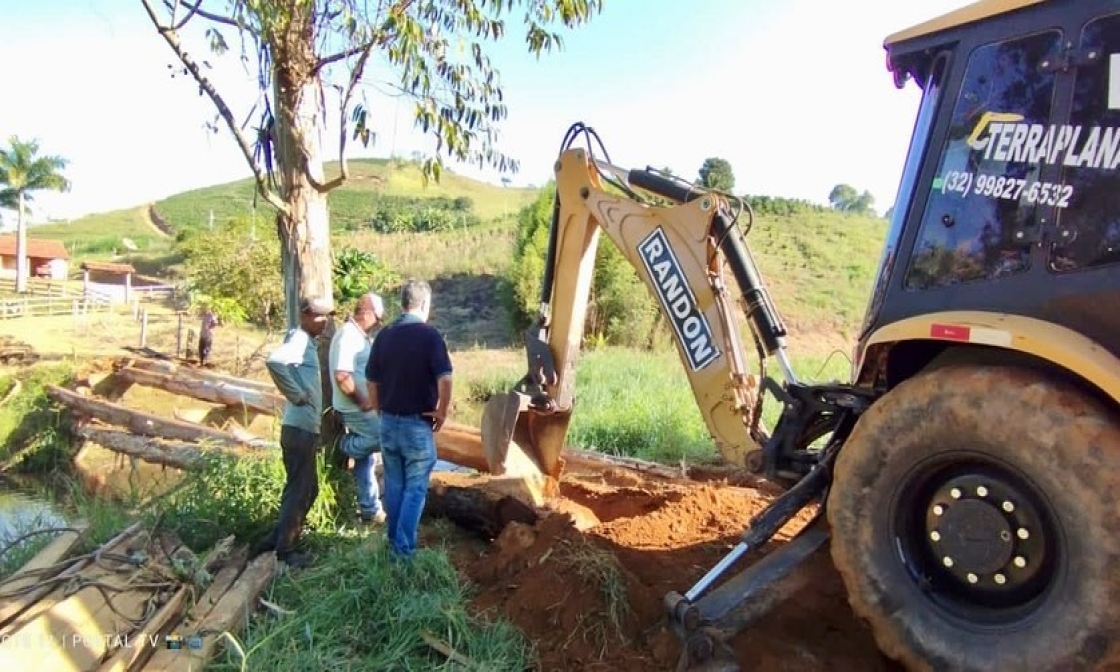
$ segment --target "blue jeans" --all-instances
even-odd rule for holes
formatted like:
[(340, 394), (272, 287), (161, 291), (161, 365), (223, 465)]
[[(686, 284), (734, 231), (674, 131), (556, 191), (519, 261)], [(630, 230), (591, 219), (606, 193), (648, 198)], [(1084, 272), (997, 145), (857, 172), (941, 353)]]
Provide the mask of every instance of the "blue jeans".
[(419, 415), (401, 416), (381, 413), (381, 437), (383, 464), (387, 534), (391, 552), (398, 557), (411, 558), (416, 550), (419, 525), (426, 501), (430, 475), (437, 460), (437, 456), (431, 420)]
[(338, 411), (344, 425), (350, 431), (341, 437), (340, 448), (343, 453), (354, 460), (354, 474), (359, 510), (364, 515), (375, 515), (382, 509), (378, 485), (375, 474), (376, 461), (375, 454), (380, 445), (378, 417), (372, 413), (355, 413)]

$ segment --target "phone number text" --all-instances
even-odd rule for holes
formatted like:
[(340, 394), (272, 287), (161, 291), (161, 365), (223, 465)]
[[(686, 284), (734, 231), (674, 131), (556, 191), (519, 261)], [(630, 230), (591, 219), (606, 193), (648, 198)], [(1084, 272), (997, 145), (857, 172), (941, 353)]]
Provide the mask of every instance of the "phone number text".
[(942, 194), (958, 194), (963, 198), (971, 194), (984, 197), (1016, 201), (1024, 201), (1028, 204), (1064, 208), (1068, 207), (1074, 193), (1074, 187), (1070, 185), (1027, 180), (1018, 178), (960, 171), (950, 171), (941, 178), (940, 189)]

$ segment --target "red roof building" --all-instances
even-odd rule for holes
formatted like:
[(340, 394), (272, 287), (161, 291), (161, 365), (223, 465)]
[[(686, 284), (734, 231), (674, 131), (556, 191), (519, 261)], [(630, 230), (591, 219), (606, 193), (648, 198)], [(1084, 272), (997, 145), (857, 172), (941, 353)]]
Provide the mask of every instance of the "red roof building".
[[(31, 275), (55, 279), (67, 279), (69, 262), (70, 256), (65, 246), (61, 241), (48, 239), (27, 238), (27, 253)], [(12, 235), (0, 236), (0, 276), (14, 277), (17, 269), (16, 257), (17, 247), (17, 237)]]

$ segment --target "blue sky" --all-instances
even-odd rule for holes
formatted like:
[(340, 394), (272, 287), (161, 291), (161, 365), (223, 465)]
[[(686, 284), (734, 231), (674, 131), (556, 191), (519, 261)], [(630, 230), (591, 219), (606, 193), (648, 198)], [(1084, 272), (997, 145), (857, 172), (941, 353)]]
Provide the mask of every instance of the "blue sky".
[[(897, 90), (885, 68), (882, 40), (891, 32), (966, 4), (965, 0), (918, 0), (888, 4), (877, 0), (606, 0), (604, 10), (587, 26), (565, 35), (565, 49), (536, 59), (527, 56), (515, 24), (507, 40), (489, 51), (500, 72), (510, 114), (501, 126), (500, 148), (521, 162), (513, 184), (542, 184), (548, 180), (562, 136), (572, 122), (582, 121), (597, 129), (616, 165), (668, 167), (692, 179), (706, 157), (721, 157), (731, 162), (738, 192), (825, 201), (832, 187), (841, 182), (872, 191), (880, 212), (892, 204), (918, 100), (917, 87)], [(5, 81), (0, 103), (0, 142), (12, 135), (39, 139), (43, 152), (67, 157), (73, 189), (65, 195), (38, 194), (39, 216), (67, 217), (140, 205), (174, 193), (248, 176), (248, 168), (227, 131), (208, 133), (204, 127), (214, 110), (189, 79), (168, 76), (175, 57), (152, 27), (139, 0), (0, 0), (0, 76)], [(378, 143), (350, 156), (406, 155), (433, 150), (432, 141), (412, 130), (411, 105), (372, 93)], [(235, 101), (251, 94), (251, 82), (235, 68), (218, 71), (218, 83)], [(458, 172), (497, 182), (497, 172), (450, 166)], [(368, 78), (390, 80), (391, 74), (374, 69)]]

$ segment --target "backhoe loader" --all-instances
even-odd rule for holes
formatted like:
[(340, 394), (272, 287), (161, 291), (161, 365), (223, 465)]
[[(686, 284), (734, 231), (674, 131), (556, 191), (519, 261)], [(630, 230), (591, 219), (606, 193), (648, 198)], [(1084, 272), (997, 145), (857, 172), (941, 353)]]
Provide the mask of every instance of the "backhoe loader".
[[(783, 485), (784, 492), (750, 522), (737, 546), (692, 587), (665, 596), (668, 623), (684, 642), (681, 669), (736, 669), (725, 643), (798, 588), (798, 563), (829, 548), (856, 613), (867, 621), (882, 651), (912, 670), (1120, 670), (1120, 87), (1120, 3), (1115, 0), (983, 0), (892, 35), (884, 41), (888, 69), (899, 89), (914, 81), (923, 93), (848, 383), (817, 384), (797, 378), (786, 350), (787, 331), (745, 241), (752, 213), (741, 200), (652, 169), (625, 169), (612, 164), (593, 129), (579, 124), (570, 129), (555, 165), (556, 193), (538, 321), (526, 332), (527, 374), (486, 406), (481, 434), (491, 471), (537, 479), (542, 493), (553, 492), (563, 469), (562, 449), (576, 402), (575, 373), (600, 232), (622, 251), (658, 302), (713, 442), (725, 460)], [(811, 505), (819, 515), (792, 540), (754, 557), (793, 515)], [(781, 415), (770, 432), (759, 421), (764, 398), (780, 404)]]

